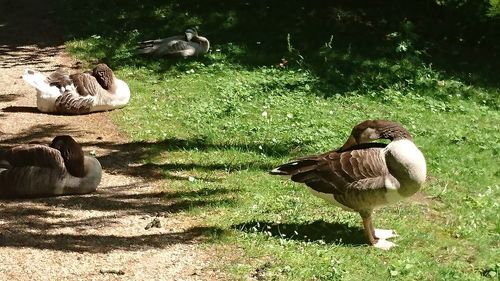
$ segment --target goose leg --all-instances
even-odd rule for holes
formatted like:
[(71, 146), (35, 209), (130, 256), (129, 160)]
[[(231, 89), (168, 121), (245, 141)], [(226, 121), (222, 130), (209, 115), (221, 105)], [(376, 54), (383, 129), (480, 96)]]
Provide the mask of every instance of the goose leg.
[(374, 229), (371, 217), (371, 213), (367, 214), (361, 214), (363, 220), (364, 232), (370, 244), (375, 247), (382, 249), (387, 250), (396, 245), (396, 244), (386, 240), (385, 239), (392, 237), (394, 237), (392, 230), (388, 230), (391, 232), (389, 237), (384, 237), (389, 233), (385, 230), (381, 232), (378, 229)]
[(377, 243), (377, 239), (375, 239), (374, 232), (372, 229), (373, 228), (371, 220), (371, 214), (366, 216), (362, 215), (363, 225), (364, 229), (364, 233), (368, 241), (371, 245), (375, 245)]

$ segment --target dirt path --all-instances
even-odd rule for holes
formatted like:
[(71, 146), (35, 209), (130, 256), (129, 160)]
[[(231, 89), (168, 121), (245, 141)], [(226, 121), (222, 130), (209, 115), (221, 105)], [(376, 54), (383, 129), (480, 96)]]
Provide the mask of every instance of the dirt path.
[[(39, 113), (36, 109), (35, 91), (24, 83), (20, 77), (25, 68), (49, 72), (60, 66), (78, 68), (78, 63), (64, 53), (63, 42), (51, 19), (52, 11), (48, 1), (12, 0), (0, 0), (0, 86), (0, 148), (26, 143), (48, 143), (55, 135), (68, 134), (84, 145), (84, 151), (94, 150), (104, 169), (103, 179), (97, 193), (84, 196), (73, 196), (28, 200), (0, 200), (0, 280), (220, 280), (220, 274), (207, 268), (206, 255), (197, 245), (203, 228), (196, 227), (193, 221), (176, 213), (182, 208), (165, 198), (160, 188), (165, 185), (160, 176), (148, 173), (147, 167), (140, 168), (140, 144), (131, 144), (108, 119), (106, 112), (82, 116), (58, 116)], [(160, 220), (162, 227), (145, 229), (146, 225), (156, 218)]]

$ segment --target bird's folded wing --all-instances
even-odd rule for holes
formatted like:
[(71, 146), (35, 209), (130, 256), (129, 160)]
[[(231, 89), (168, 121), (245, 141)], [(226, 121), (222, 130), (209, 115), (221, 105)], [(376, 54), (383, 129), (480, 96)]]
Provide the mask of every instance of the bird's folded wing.
[(292, 176), (292, 180), (304, 183), (318, 192), (336, 194), (341, 194), (351, 190), (374, 189), (385, 188), (385, 179), (389, 176), (389, 172), (379, 147), (359, 149), (339, 153), (337, 152), (332, 152), (318, 156), (314, 159), (309, 159), (301, 158), (301, 161), (308, 161), (316, 167), (309, 169), (304, 169), (305, 172), (296, 174)]
[(72, 84), (73, 83), (71, 79), (70, 80), (70, 75), (68, 71), (66, 69), (62, 68), (58, 68), (57, 70), (50, 74), (47, 78), (48, 83), (52, 86), (56, 86), (60, 88), (62, 87), (66, 87)]
[(65, 168), (64, 161), (59, 151), (50, 147), (43, 145), (29, 144), (27, 145), (23, 145), (17, 146), (6, 151), (3, 155), (4, 158), (11, 166), (16, 167), (35, 166), (39, 167), (55, 169), (63, 171)]
[(104, 90), (100, 84), (98, 82), (95, 77), (88, 73), (76, 73), (78, 74), (74, 74), (70, 75), (71, 80), (72, 80), (74, 85), (76, 88), (76, 90), (80, 96), (89, 96), (87, 95), (94, 96), (100, 94), (100, 92)]
[(94, 98), (89, 96), (80, 96), (67, 93), (58, 97), (55, 102), (56, 112), (70, 114), (79, 114), (90, 113), (91, 109), (94, 102)]

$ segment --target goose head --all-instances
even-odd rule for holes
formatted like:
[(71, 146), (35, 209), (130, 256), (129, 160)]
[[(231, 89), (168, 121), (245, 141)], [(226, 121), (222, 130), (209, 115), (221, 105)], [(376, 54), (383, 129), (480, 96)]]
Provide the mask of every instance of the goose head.
[(82, 148), (71, 136), (67, 135), (63, 135), (61, 136), (56, 136), (52, 141), (51, 145), (49, 146), (60, 151), (60, 152), (67, 170), (70, 174), (76, 177), (80, 177), (80, 178), (85, 176), (84, 161), (84, 156)]
[(201, 54), (207, 53), (210, 47), (210, 44), (207, 38), (198, 35), (198, 27), (196, 26), (197, 27), (190, 28), (185, 31), (185, 34), (187, 41), (193, 42), (199, 44), (200, 48), (197, 52), (198, 55)]
[(113, 93), (116, 87), (115, 83), (115, 77), (113, 71), (106, 64), (102, 63), (99, 63), (92, 71), (92, 76), (94, 76), (98, 82), (102, 87), (103, 88)]
[(197, 27), (192, 27), (194, 28), (188, 28), (185, 32), (186, 40), (188, 41), (190, 41), (194, 38), (192, 37), (198, 36), (197, 29)]
[(337, 152), (341, 152), (347, 150), (352, 147), (359, 144), (368, 143), (380, 139), (386, 139), (391, 141), (401, 139), (405, 139), (412, 140), (411, 133), (406, 129), (398, 123), (392, 121), (384, 120), (367, 120), (360, 123), (353, 127), (352, 131), (349, 137), (342, 147), (337, 150)]

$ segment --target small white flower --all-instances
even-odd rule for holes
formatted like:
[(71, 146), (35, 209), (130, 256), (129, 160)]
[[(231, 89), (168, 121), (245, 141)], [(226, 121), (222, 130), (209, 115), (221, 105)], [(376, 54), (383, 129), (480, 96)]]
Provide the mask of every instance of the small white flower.
[(190, 182), (194, 182), (196, 180), (195, 177), (191, 176), (189, 176), (188, 179)]
[(261, 115), (263, 116), (261, 117), (267, 118), (268, 114), (267, 111), (263, 111)]

